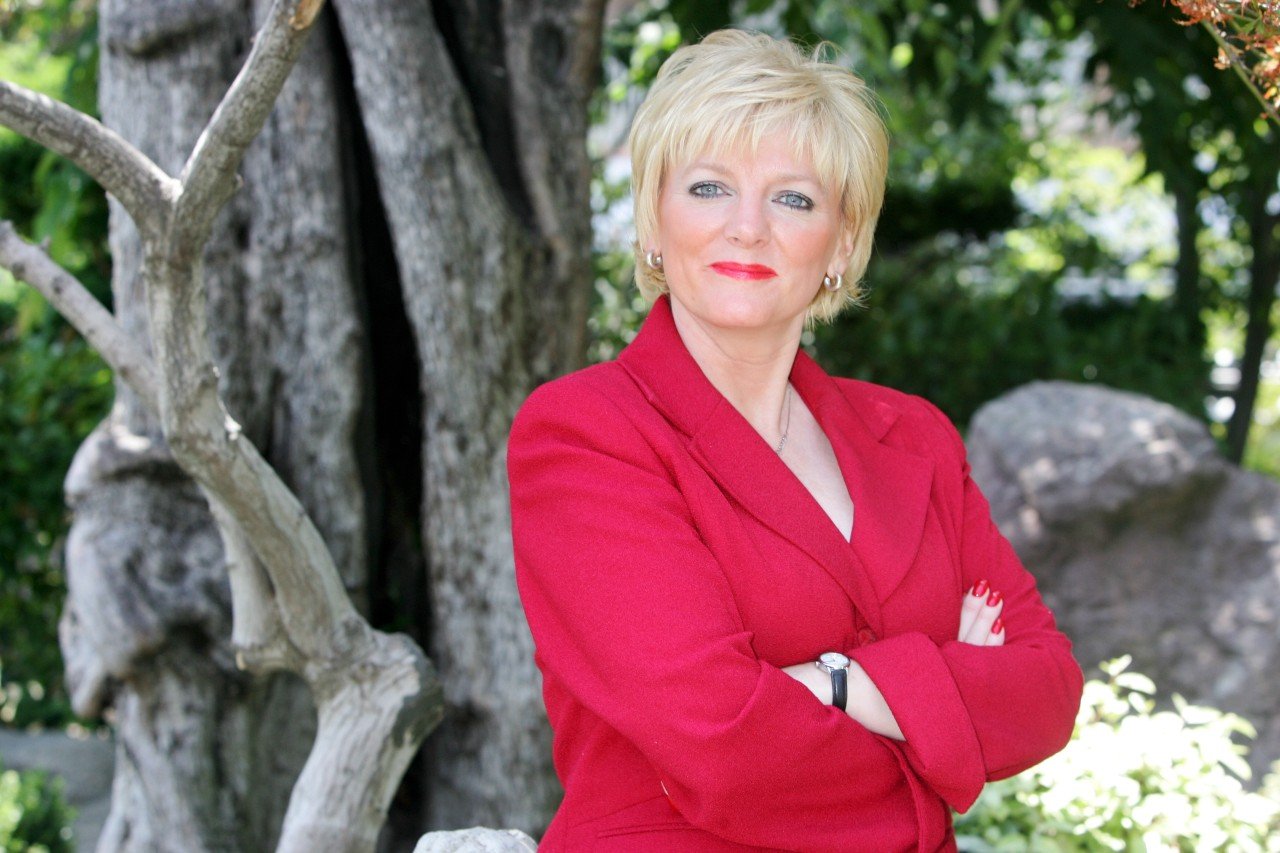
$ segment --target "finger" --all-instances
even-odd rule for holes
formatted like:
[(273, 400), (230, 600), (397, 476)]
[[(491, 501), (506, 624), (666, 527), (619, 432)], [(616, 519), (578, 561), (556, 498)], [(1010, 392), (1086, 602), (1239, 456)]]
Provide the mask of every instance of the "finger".
[(984, 604), (989, 589), (987, 580), (978, 580), (963, 597), (960, 618), (960, 623), (957, 638), (963, 641)]
[(980, 606), (979, 610), (962, 641), (981, 646), (992, 645), (994, 637), (992, 630), (1003, 609), (1003, 599), (1001, 593), (993, 590), (987, 596)]
[(987, 645), (991, 647), (1004, 646), (1006, 639), (1006, 634), (1002, 618), (998, 617), (995, 621), (988, 636)]

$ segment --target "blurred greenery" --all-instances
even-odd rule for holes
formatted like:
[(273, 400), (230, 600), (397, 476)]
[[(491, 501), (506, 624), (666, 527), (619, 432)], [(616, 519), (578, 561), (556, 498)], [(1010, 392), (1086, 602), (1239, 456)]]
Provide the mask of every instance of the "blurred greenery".
[(7, 770), (0, 766), (0, 850), (4, 853), (74, 853), (71, 828), (75, 812), (64, 802), (62, 779), (50, 779), (44, 772)]
[(1128, 658), (1102, 664), (1105, 679), (1088, 681), (1072, 739), (1065, 749), (1019, 776), (986, 785), (974, 806), (955, 821), (959, 850), (980, 853), (999, 851), (1099, 851), (1142, 850), (1258, 853), (1280, 849), (1280, 801), (1266, 794), (1280, 784), (1280, 762), (1262, 785), (1263, 793), (1246, 791), (1242, 781), (1250, 777), (1246, 750), (1236, 739), (1256, 737), (1253, 727), (1239, 716), (1193, 705), (1175, 697), (1173, 708), (1157, 710), (1152, 680), (1128, 670)]
[[(75, 449), (110, 406), (113, 394), (110, 372), (102, 361), (40, 295), (0, 270), (0, 432), (5, 438), (0, 454), (0, 604), (0, 710), (0, 722), (10, 725), (61, 725), (73, 719), (63, 683), (56, 625), (66, 591), (60, 558), (69, 518), (63, 504), (61, 484)], [(80, 170), (32, 142), (0, 128), (0, 219), (10, 219), (24, 236), (45, 243), (51, 256), (85, 283), (98, 298), (110, 305), (110, 263), (106, 240), (106, 203), (103, 191)], [(86, 112), (96, 112), (96, 6), (77, 0), (10, 5), (0, 17), (0, 76), (67, 102)]]

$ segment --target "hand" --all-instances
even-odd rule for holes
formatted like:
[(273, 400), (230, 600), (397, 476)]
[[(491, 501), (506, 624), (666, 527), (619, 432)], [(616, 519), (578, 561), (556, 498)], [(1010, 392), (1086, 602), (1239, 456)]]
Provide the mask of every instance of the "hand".
[(979, 580), (964, 597), (961, 608), (960, 625), (957, 637), (958, 641), (979, 646), (999, 647), (1005, 643), (1005, 634), (1003, 622), (1000, 618), (1004, 603), (1000, 593), (990, 588), (986, 580)]

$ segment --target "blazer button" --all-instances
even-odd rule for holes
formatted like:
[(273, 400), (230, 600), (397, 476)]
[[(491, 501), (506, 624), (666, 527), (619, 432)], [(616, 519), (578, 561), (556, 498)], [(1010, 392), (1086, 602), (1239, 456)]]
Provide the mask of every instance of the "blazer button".
[(877, 638), (874, 632), (868, 627), (864, 627), (858, 630), (858, 638), (860, 645), (866, 645), (875, 641)]

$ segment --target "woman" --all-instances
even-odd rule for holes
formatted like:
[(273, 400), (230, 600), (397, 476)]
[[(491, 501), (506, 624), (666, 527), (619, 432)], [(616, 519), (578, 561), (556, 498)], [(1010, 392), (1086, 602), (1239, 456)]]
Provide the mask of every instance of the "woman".
[(1082, 676), (1032, 580), (993, 525), (986, 502), (969, 478), (962, 440), (944, 416), (926, 401), (871, 384), (830, 378), (798, 348), (806, 322), (828, 319), (849, 304), (867, 263), (884, 189), (888, 145), (872, 97), (853, 74), (765, 36), (723, 30), (675, 53), (663, 67), (631, 131), (638, 284), (655, 302), (638, 338), (616, 359), (542, 386), (525, 403), (510, 433), (509, 466), (517, 579), (536, 648), (564, 799), (542, 842), (546, 850), (729, 851), (761, 848), (804, 851), (954, 849), (949, 810), (970, 807), (985, 781), (1014, 774), (1060, 749), (1070, 737)]

